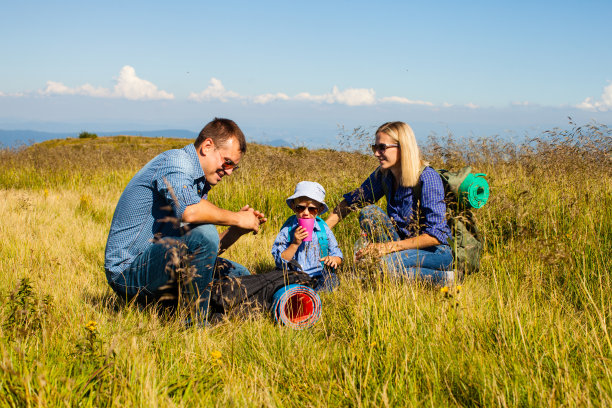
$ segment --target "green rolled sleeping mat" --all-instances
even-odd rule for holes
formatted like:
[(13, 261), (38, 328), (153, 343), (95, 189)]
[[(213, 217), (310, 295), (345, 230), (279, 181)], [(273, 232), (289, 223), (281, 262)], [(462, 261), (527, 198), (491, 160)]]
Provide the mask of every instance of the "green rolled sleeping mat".
[(458, 197), (466, 204), (477, 209), (485, 205), (489, 197), (490, 192), (488, 183), (485, 178), (487, 174), (479, 173), (469, 173), (459, 187), (458, 192), (459, 193)]

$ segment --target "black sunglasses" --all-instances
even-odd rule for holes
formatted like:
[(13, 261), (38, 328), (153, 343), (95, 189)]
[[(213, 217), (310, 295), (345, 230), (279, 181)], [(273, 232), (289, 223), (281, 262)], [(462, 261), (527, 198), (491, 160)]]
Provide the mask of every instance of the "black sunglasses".
[(311, 206), (297, 205), (296, 204), (295, 209), (296, 211), (300, 213), (307, 209), (308, 210), (310, 214), (316, 214), (319, 212), (319, 208)]
[(217, 147), (215, 145), (214, 149), (218, 152), (219, 152), (220, 156), (223, 160), (223, 162), (221, 165), (223, 170), (235, 170), (239, 168), (239, 166), (234, 162), (230, 159), (222, 157), (221, 153)]
[(235, 170), (239, 168), (239, 166), (231, 160), (229, 159), (224, 159), (224, 161), (221, 165), (223, 169), (224, 170), (228, 170), (232, 169)]
[(385, 152), (387, 148), (394, 147), (399, 147), (399, 144), (390, 144), (378, 143), (380, 144), (375, 144), (371, 145), (371, 148), (373, 153), (380, 152), (384, 153)]

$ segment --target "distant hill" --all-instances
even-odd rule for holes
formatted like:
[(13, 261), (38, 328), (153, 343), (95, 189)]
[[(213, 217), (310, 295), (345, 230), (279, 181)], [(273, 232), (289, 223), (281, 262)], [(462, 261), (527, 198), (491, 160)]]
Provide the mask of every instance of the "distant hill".
[[(28, 145), (54, 139), (62, 139), (72, 137), (77, 138), (80, 132), (47, 132), (27, 130), (0, 130), (0, 145), (7, 147), (13, 147), (21, 145)], [(108, 136), (127, 135), (151, 137), (161, 137), (178, 138), (195, 139), (197, 133), (185, 130), (177, 129), (167, 129), (165, 130), (143, 131), (130, 130), (109, 132), (93, 132), (100, 136)]]
[[(77, 138), (80, 132), (48, 132), (28, 130), (4, 130), (0, 129), (0, 147), (16, 147), (22, 145), (28, 145), (54, 139)], [(128, 130), (109, 132), (93, 132), (100, 136), (113, 136), (124, 135), (150, 137), (181, 138), (182, 139), (195, 139), (199, 133), (191, 131), (179, 129), (167, 129), (163, 130), (144, 131), (132, 130)], [(261, 141), (248, 139), (248, 141), (278, 147), (292, 147), (292, 144), (283, 139), (277, 139), (270, 141)]]
[(165, 130), (141, 131), (132, 130), (113, 132), (102, 132), (96, 133), (100, 136), (132, 135), (133, 136), (160, 137), (179, 138), (191, 139), (195, 139), (198, 135), (198, 133), (191, 131), (179, 129), (167, 129)]
[(21, 145), (27, 145), (53, 139), (61, 139), (69, 137), (76, 137), (75, 133), (70, 133), (66, 132), (58, 133), (45, 132), (28, 130), (0, 130), (0, 145), (3, 147), (15, 147)]
[(292, 144), (283, 139), (274, 139), (276, 140), (262, 142), (258, 142), (258, 143), (271, 146), (280, 147), (292, 147)]

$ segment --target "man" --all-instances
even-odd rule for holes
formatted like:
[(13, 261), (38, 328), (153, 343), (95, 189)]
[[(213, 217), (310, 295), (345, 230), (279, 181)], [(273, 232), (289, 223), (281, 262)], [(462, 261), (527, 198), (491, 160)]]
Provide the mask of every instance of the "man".
[[(177, 248), (182, 248), (183, 256), (188, 258), (195, 269), (195, 278), (182, 289), (191, 299), (199, 303), (198, 314), (205, 319), (210, 285), (216, 267), (222, 273), (236, 276), (250, 274), (246, 268), (234, 262), (220, 259), (217, 255), (227, 249), (242, 235), (252, 231), (257, 234), (260, 225), (266, 221), (263, 214), (247, 206), (236, 212), (221, 209), (206, 200), (208, 191), (226, 176), (233, 173), (246, 150), (246, 143), (244, 135), (236, 123), (228, 119), (215, 118), (203, 128), (195, 142), (181, 149), (169, 150), (155, 157), (134, 176), (121, 195), (114, 214), (107, 242), (105, 257), (105, 268), (108, 281), (115, 292), (128, 300), (133, 298), (146, 302), (159, 299), (172, 274), (172, 267), (176, 268)], [(230, 226), (220, 237), (215, 225)]]

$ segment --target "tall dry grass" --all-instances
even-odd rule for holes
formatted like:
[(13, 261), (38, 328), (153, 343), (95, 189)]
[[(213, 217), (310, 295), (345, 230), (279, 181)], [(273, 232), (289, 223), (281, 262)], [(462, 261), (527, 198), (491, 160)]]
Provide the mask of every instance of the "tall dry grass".
[[(155, 154), (191, 141), (127, 137), (52, 141), (21, 149), (0, 151), (0, 289), (3, 300), (0, 310), (0, 406), (213, 406), (404, 406), (423, 405), (446, 406), (604, 406), (612, 404), (611, 340), (612, 164), (610, 131), (603, 125), (591, 124), (566, 130), (557, 129), (524, 143), (511, 144), (491, 138), (459, 142), (451, 137), (429, 141), (423, 152), (435, 167), (454, 168), (468, 164), (487, 174), (493, 192), (489, 203), (475, 213), (486, 243), (480, 274), (468, 276), (462, 286), (443, 292), (409, 282), (367, 279), (349, 258), (359, 229), (354, 215), (334, 229), (346, 258), (340, 290), (323, 296), (323, 319), (312, 330), (299, 332), (276, 326), (265, 316), (229, 320), (209, 329), (184, 329), (178, 321), (164, 319), (152, 310), (122, 304), (106, 285), (103, 268), (104, 245), (116, 201), (132, 175)], [(266, 212), (271, 219), (258, 236), (247, 235), (225, 255), (257, 272), (273, 266), (269, 250), (280, 225), (291, 212), (283, 202), (300, 179), (319, 181), (328, 191), (327, 204), (337, 204), (343, 193), (356, 186), (377, 166), (374, 158), (356, 153), (250, 145), (240, 170), (212, 190), (210, 199), (222, 207), (236, 210), (246, 203)], [(352, 146), (358, 146), (372, 136), (354, 131)]]

